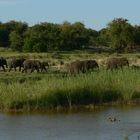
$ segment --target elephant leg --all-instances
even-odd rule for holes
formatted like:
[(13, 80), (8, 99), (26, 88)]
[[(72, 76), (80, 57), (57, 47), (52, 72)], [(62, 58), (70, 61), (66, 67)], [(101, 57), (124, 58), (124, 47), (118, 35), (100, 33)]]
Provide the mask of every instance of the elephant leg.
[(23, 74), (24, 70), (24, 68), (22, 71)]
[(44, 65), (44, 69), (47, 73), (47, 70), (45, 66)]
[(45, 73), (47, 70), (45, 66), (41, 68), (41, 71), (42, 73), (44, 69)]
[(6, 71), (4, 66), (3, 65), (2, 67), (4, 71), (5, 73)]
[(21, 66), (19, 66), (19, 71), (21, 71)]
[(31, 73), (34, 72), (35, 68), (31, 68)]
[(25, 70), (25, 73), (27, 73), (27, 68), (23, 69)]
[(22, 73), (24, 72), (27, 73), (27, 68), (23, 68)]
[(36, 72), (40, 72), (38, 67), (34, 68), (38, 71)]
[(15, 72), (16, 71), (16, 67), (14, 67)]
[(9, 71), (10, 72), (11, 71), (13, 67), (11, 65)]
[(40, 71), (43, 72), (43, 68), (41, 68)]

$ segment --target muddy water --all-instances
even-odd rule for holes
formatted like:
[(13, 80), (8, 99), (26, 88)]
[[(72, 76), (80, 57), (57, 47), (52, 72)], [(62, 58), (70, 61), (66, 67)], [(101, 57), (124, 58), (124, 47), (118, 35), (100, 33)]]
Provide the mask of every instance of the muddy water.
[[(84, 110), (79, 111), (75, 112), (43, 113), (17, 114), (12, 114), (0, 113), (0, 140), (129, 140), (138, 140), (140, 136), (140, 106), (131, 107), (106, 107), (95, 110), (86, 111)], [(118, 121), (112, 122), (111, 123), (108, 119), (109, 116), (116, 117)]]

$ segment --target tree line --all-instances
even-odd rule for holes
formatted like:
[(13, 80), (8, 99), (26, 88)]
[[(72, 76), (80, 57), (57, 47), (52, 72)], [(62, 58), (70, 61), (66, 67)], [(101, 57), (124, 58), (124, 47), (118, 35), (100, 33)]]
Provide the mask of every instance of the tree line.
[(14, 51), (25, 52), (36, 52), (59, 51), (69, 51), (73, 50), (86, 49), (90, 46), (97, 46), (95, 47), (101, 46), (105, 46), (111, 48), (112, 48), (116, 51), (122, 52), (125, 51), (129, 51), (140, 50), (140, 26), (136, 25), (131, 25), (127, 19), (119, 18), (115, 18), (115, 19), (108, 23), (106, 27), (98, 31), (90, 28), (86, 28), (84, 24), (80, 22), (71, 23), (69, 22), (65, 22), (61, 24), (57, 24), (45, 22), (33, 25), (34, 26), (29, 26), (27, 23), (23, 22), (15, 21), (11, 21), (4, 23), (0, 22), (0, 47), (10, 48)]

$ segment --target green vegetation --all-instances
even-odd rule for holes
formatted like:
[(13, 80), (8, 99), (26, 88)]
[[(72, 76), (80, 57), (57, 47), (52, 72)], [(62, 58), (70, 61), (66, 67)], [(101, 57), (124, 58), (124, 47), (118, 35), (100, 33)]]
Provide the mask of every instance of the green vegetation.
[(104, 70), (96, 71), (91, 73), (75, 75), (71, 75), (63, 73), (57, 74), (51, 74), (53, 73), (45, 74), (35, 74), (37, 73), (29, 74), (23, 74), (19, 73), (15, 75), (11, 73), (0, 73), (1, 78), (0, 81), (0, 106), (1, 110), (29, 110), (50, 109), (54, 109), (58, 107), (66, 107), (70, 108), (73, 106), (82, 105), (99, 104), (103, 103), (120, 102), (128, 102), (132, 100), (136, 100), (139, 101), (140, 97), (140, 71), (136, 70), (128, 69), (123, 70), (109, 71)]
[[(129, 23), (127, 19), (119, 18), (117, 18), (108, 23), (107, 27), (98, 31), (97, 31), (93, 29), (86, 28), (84, 24), (80, 22), (71, 23), (67, 22), (61, 23), (63, 24), (58, 24), (50, 23), (46, 22), (34, 25), (30, 27), (29, 27), (27, 23), (14, 21), (10, 21), (6, 23), (1, 23), (0, 21), (0, 47), (10, 48), (14, 51), (25, 52), (37, 52), (60, 51), (67, 51), (78, 50), (93, 49), (96, 47), (98, 48), (103, 47), (107, 47), (108, 49), (112, 48), (111, 51), (116, 52), (135, 52), (140, 51), (140, 26), (134, 26)], [(104, 52), (104, 49), (100, 50)]]
[[(1, 48), (0, 55), (7, 59), (7, 61), (14, 57), (23, 56), (28, 59), (32, 58), (49, 61), (50, 67), (49, 72), (39, 73), (28, 73), (14, 72), (14, 70), (10, 72), (4, 72), (0, 71), (0, 110), (30, 110), (49, 109), (53, 109), (61, 107), (65, 107), (70, 108), (74, 106), (87, 105), (87, 106), (105, 103), (120, 102), (125, 103), (131, 101), (140, 101), (140, 70), (129, 69), (110, 71), (106, 71), (102, 65), (102, 61), (109, 57), (124, 57), (128, 58), (130, 65), (137, 63), (138, 66), (139, 64), (140, 53), (135, 54), (133, 53), (120, 54), (116, 53), (112, 54), (104, 53), (97, 54), (90, 51), (75, 51), (71, 52), (67, 51), (60, 52), (38, 53), (23, 53), (13, 52), (9, 49), (5, 49)], [(91, 73), (72, 75), (68, 74), (65, 68), (65, 64), (75, 60), (83, 60), (85, 59), (96, 59), (100, 67), (100, 71), (94, 71)], [(59, 66), (62, 60), (64, 64), (60, 69)]]

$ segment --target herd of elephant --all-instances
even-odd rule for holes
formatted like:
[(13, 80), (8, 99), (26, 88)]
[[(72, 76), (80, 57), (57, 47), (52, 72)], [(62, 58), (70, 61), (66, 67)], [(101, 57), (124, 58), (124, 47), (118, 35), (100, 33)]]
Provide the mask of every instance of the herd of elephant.
[[(4, 72), (6, 72), (5, 65), (7, 69), (9, 66), (9, 71), (8, 69), (9, 73), (13, 68), (16, 72), (16, 68), (19, 67), (19, 71), (26, 72), (27, 72), (28, 69), (32, 70), (30, 71), (33, 72), (35, 70), (37, 70), (37, 72), (41, 71), (41, 73), (44, 69), (46, 72), (49, 66), (48, 62), (42, 62), (38, 60), (29, 59), (21, 58), (23, 57), (19, 58), (15, 58), (10, 61), (8, 65), (7, 62), (7, 60), (5, 58), (1, 57), (0, 58), (0, 68), (2, 68)], [(21, 69), (22, 68), (24, 69)]]
[[(9, 67), (8, 71), (10, 72), (13, 68), (16, 72), (16, 68), (19, 67), (19, 71), (23, 72), (27, 72), (30, 68), (31, 71), (29, 72), (32, 72), (36, 70), (38, 72), (47, 71), (49, 67), (49, 66), (48, 62), (32, 59), (26, 59), (22, 57), (20, 58), (15, 58), (11, 60), (9, 64), (7, 64), (7, 60), (5, 58), (1, 57), (0, 58), (0, 68), (2, 68), (4, 72), (5, 70), (6, 72), (5, 65), (7, 68)], [(74, 61), (65, 65), (67, 69), (70, 73), (77, 73), (81, 72), (84, 73), (90, 70), (99, 69), (99, 65), (96, 60), (78, 60)], [(122, 68), (124, 66), (128, 66), (129, 68), (129, 63), (127, 59), (128, 58), (121, 57), (123, 58), (110, 58), (106, 63), (106, 69), (109, 70), (107, 69), (114, 70), (112, 69)]]

